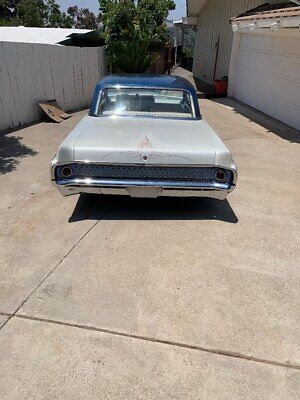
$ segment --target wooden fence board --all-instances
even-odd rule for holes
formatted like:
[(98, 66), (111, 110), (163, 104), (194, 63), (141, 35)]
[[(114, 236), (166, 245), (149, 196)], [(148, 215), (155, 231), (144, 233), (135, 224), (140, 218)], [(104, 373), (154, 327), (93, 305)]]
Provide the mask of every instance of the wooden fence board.
[(0, 123), (5, 126), (10, 127), (8, 126), (13, 126), (16, 122), (13, 117), (13, 113), (14, 107), (12, 96), (10, 95), (10, 91), (9, 82), (6, 63), (4, 63), (4, 50), (1, 42), (0, 44), (0, 96), (1, 114)]
[(105, 57), (103, 48), (87, 48), (71, 47), (41, 44), (13, 43), (0, 42), (0, 130), (16, 127), (25, 123), (32, 122), (41, 118), (41, 112), (37, 103), (55, 99), (65, 111), (77, 110), (86, 107), (90, 104), (95, 84), (105, 75), (106, 69)]

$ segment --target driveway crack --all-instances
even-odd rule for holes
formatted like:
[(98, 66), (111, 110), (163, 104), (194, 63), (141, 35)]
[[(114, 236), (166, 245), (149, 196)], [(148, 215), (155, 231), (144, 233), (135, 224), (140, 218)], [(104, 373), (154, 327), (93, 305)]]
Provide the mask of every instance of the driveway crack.
[(67, 258), (74, 250), (87, 236), (104, 217), (106, 214), (105, 212), (99, 220), (98, 220), (82, 235), (80, 237), (75, 243), (69, 250), (59, 261), (43, 278), (38, 284), (29, 294), (16, 309), (13, 313), (10, 314), (8, 319), (3, 324), (0, 329), (3, 329), (4, 327), (18, 312), (26, 303), (30, 298), (41, 286), (56, 270)]
[(239, 359), (241, 360), (263, 364), (278, 367), (282, 367), (300, 371), (300, 365), (289, 362), (290, 361), (282, 362), (265, 359), (227, 350), (216, 349), (185, 343), (162, 339), (140, 335), (137, 335), (119, 331), (96, 327), (88, 325), (83, 325), (61, 321), (37, 317), (29, 316), (22, 314), (15, 314), (16, 318), (24, 319), (38, 322), (42, 322), (57, 325), (92, 331), (108, 334), (116, 336), (160, 344), (163, 345), (178, 347), (187, 349), (197, 351)]

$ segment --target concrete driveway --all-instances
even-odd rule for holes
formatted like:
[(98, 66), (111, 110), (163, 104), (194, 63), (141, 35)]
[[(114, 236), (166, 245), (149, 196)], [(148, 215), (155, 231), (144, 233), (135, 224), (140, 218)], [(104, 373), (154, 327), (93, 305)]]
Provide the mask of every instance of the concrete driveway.
[(0, 213), (0, 383), (1, 399), (210, 399), (214, 400), (269, 399), (300, 399), (300, 188), (299, 183), (300, 135), (229, 99), (200, 100), (201, 112), (231, 149), (239, 167), (238, 189), (224, 202), (201, 199), (161, 199), (151, 200), (86, 196), (62, 198), (49, 182), (49, 162), (58, 145), (85, 113), (80, 111), (61, 124), (41, 123), (0, 136)]

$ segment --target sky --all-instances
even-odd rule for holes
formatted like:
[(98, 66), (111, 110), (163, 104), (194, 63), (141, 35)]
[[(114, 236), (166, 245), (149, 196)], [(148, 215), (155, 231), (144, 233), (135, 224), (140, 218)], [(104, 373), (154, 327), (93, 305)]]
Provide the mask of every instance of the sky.
[[(61, 9), (64, 11), (70, 6), (76, 5), (80, 8), (88, 8), (95, 13), (98, 12), (99, 6), (99, 4), (97, 0), (56, 0), (58, 4), (59, 4), (61, 5)], [(175, 20), (180, 19), (184, 16), (186, 16), (186, 0), (175, 0), (176, 6), (176, 10), (171, 12), (169, 16), (170, 19), (174, 19)]]

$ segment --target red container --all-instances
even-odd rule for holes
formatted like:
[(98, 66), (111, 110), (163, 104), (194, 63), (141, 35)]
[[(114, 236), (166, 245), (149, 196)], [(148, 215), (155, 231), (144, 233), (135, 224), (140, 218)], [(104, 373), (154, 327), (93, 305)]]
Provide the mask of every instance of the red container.
[(213, 84), (216, 94), (221, 95), (225, 95), (227, 92), (228, 85), (228, 81), (220, 80), (214, 80)]

